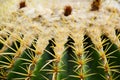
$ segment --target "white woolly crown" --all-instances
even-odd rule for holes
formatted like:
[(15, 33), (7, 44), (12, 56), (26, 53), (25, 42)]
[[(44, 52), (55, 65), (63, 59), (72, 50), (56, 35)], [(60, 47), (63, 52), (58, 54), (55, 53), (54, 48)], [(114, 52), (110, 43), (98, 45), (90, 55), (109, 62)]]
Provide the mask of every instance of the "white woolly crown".
[[(1, 42), (2, 40), (3, 35), (4, 37), (8, 35), (8, 32), (11, 36), (4, 42), (8, 45), (12, 44), (12, 42), (16, 40), (21, 40), (19, 41), (23, 42), (23, 46), (29, 46), (32, 42), (34, 39), (38, 38), (38, 44), (36, 45), (36, 49), (40, 49), (40, 47), (42, 51), (48, 43), (47, 42), (50, 38), (55, 38), (55, 42), (58, 47), (54, 48), (58, 53), (62, 53), (60, 52), (63, 51), (63, 46), (66, 41), (68, 36), (70, 36), (74, 38), (76, 47), (78, 46), (81, 51), (83, 49), (83, 45), (84, 35), (88, 35), (91, 39), (92, 41), (95, 45), (98, 50), (102, 50), (102, 44), (101, 35), (104, 34), (114, 43), (119, 47), (120, 47), (120, 42), (118, 38), (120, 36), (116, 36), (115, 31), (116, 29), (120, 31), (120, 6), (119, 1), (115, 0), (101, 0), (100, 3), (100, 9), (96, 11), (91, 11), (91, 5), (93, 1), (94, 0), (72, 0), (68, 1), (66, 0), (62, 0), (62, 4), (60, 0), (55, 0), (57, 1), (52, 0), (48, 0), (44, 1), (40, 0), (18, 0), (0, 0), (0, 5), (2, 5), (2, 7), (0, 7), (0, 38)], [(71, 13), (68, 17), (64, 15), (65, 9), (64, 11), (65, 6), (70, 6), (72, 9)], [(19, 8), (20, 5), (19, 5), (21, 1), (25, 1), (26, 6), (22, 8)], [(0, 52), (4, 51), (6, 48), (5, 46)], [(20, 38), (23, 34), (24, 36), (23, 40)]]

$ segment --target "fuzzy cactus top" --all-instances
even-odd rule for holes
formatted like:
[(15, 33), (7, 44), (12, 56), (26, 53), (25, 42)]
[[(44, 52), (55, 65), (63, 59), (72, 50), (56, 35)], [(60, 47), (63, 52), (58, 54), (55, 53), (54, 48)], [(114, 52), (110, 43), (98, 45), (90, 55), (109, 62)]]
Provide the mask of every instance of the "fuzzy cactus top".
[[(28, 0), (1, 0), (0, 3), (1, 7), (0, 8), (0, 36), (4, 36), (7, 34), (6, 32), (10, 33), (12, 38), (12, 39), (8, 41), (9, 44), (12, 40), (19, 38), (20, 35), (25, 34), (26, 38), (25, 40), (26, 45), (30, 45), (32, 40), (33, 39), (39, 36), (41, 43), (38, 47), (42, 47), (44, 50), (45, 45), (50, 38), (56, 38), (56, 42), (59, 46), (63, 45), (66, 41), (66, 36), (71, 36), (75, 38), (76, 42), (78, 41), (82, 41), (82, 38), (79, 39), (77, 38), (86, 34), (91, 38), (93, 42), (99, 50), (102, 48), (102, 43), (100, 37), (103, 34), (107, 35), (113, 43), (114, 43), (120, 47), (120, 43), (117, 36), (115, 36), (115, 31), (116, 29), (120, 30), (120, 5), (120, 1), (118, 0), (70, 0), (69, 1), (65, 0), (61, 1), (61, 0), (52, 1), (52, 0), (41, 1), (37, 0), (36, 1)], [(57, 49), (55, 50), (62, 51), (58, 49)], [(71, 8), (71, 11), (68, 9)], [(68, 14), (67, 16), (64, 14)]]

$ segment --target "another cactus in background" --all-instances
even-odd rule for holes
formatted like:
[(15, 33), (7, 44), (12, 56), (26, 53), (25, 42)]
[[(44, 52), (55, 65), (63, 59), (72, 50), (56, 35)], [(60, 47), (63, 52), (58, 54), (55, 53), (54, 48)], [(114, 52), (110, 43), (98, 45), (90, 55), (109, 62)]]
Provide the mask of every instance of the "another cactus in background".
[[(34, 6), (34, 10), (32, 5), (28, 5), (28, 1), (26, 5), (16, 8), (8, 14), (6, 13), (5, 9), (2, 6), (0, 14), (1, 18), (0, 31), (0, 80), (120, 80), (120, 28), (119, 24), (120, 16), (120, 11), (117, 7), (111, 8), (111, 3), (106, 6), (103, 5), (107, 4), (107, 0), (103, 1), (99, 0), (96, 0), (91, 4), (91, 1), (84, 0), (83, 3), (89, 4), (93, 7), (86, 7), (81, 4), (81, 7), (76, 5), (77, 2), (71, 4), (64, 7), (59, 6), (59, 9), (55, 4), (49, 7), (51, 8), (46, 7), (44, 8), (40, 6)], [(93, 5), (98, 2), (100, 7), (96, 7), (97, 5)], [(117, 4), (117, 1), (111, 0), (115, 4)], [(15, 0), (12, 1), (17, 3), (15, 4), (20, 3)], [(41, 13), (37, 10), (40, 9)], [(79, 11), (76, 14), (75, 11)], [(3, 6), (5, 5), (0, 4)], [(81, 9), (84, 8), (85, 10)]]

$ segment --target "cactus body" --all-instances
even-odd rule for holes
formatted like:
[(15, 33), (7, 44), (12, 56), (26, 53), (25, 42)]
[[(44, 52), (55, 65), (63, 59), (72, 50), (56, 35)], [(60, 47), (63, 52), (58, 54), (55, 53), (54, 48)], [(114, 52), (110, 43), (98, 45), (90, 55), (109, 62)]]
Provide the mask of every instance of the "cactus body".
[[(60, 3), (60, 0), (52, 1), (48, 0), (44, 1), (40, 0), (33, 1), (31, 0), (14, 0), (6, 1), (1, 0), (0, 3), (2, 6), (0, 9), (0, 67), (0, 80), (120, 80), (120, 21), (120, 10), (119, 1), (115, 0), (89, 0), (91, 1), (85, 0), (75, 0), (76, 2), (70, 0), (69, 2), (66, 0)], [(20, 4), (22, 1), (25, 5)], [(84, 5), (88, 5), (87, 7)]]

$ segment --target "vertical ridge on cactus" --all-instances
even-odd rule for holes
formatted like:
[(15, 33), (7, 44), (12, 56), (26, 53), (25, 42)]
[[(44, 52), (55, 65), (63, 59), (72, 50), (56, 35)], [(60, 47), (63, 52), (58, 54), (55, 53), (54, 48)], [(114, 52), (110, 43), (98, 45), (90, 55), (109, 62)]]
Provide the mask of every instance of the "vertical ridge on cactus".
[(119, 0), (68, 0), (28, 0), (0, 0), (0, 6), (1, 4), (0, 11), (0, 80), (120, 80), (120, 21), (120, 5)]

